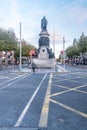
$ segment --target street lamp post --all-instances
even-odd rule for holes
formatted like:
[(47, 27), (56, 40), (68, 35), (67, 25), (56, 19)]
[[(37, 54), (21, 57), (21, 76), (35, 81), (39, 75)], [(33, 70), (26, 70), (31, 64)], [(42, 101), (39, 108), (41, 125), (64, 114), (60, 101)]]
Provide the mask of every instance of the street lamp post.
[(22, 55), (21, 57), (22, 53), (21, 44), (21, 22), (20, 25), (20, 68), (19, 68), (21, 72), (22, 65), (21, 67), (21, 63), (22, 57), (21, 59)]
[(65, 69), (65, 37), (63, 37), (63, 57), (64, 67)]

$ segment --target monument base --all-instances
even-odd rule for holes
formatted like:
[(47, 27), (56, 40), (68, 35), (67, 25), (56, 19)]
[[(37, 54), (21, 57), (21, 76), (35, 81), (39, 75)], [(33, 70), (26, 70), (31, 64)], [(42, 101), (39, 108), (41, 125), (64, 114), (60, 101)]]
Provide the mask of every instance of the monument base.
[(37, 59), (39, 58), (36, 58), (32, 59), (32, 63), (33, 62), (36, 64), (37, 68), (55, 68), (56, 60), (55, 58), (51, 59), (43, 59), (41, 58)]
[(38, 57), (40, 59), (49, 59), (49, 53), (48, 52), (49, 48), (45, 46), (43, 46), (39, 48), (39, 52)]

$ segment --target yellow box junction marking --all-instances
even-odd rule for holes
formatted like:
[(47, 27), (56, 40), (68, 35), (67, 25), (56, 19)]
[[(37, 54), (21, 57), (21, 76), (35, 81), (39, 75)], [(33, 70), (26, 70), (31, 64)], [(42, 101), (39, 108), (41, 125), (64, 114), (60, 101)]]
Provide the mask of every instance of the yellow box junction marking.
[(56, 101), (52, 99), (49, 100), (54, 103), (59, 105), (60, 106), (64, 108), (77, 114), (83, 117), (87, 118), (87, 114), (73, 108), (61, 103), (61, 102)]

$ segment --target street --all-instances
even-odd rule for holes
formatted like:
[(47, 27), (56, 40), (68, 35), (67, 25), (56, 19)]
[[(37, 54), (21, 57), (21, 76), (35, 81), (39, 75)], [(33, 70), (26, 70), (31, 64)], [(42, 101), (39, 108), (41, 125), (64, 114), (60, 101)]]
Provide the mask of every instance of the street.
[(68, 72), (64, 73), (53, 72), (47, 73), (46, 74), (46, 70), (41, 72), (39, 71), (34, 72), (36, 73), (28, 72), (22, 73), (18, 72), (16, 73), (4, 71), (0, 71), (0, 130), (10, 130), (8, 129), (15, 130), (54, 130), (86, 130), (87, 128), (87, 69), (85, 68), (80, 67), (66, 66), (66, 68)]
[(68, 66), (69, 67), (65, 67), (68, 69), (69, 73), (61, 74), (53, 74), (52, 82), (51, 87), (50, 104), (48, 123), (48, 130), (54, 130), (52, 129), (59, 130), (86, 130), (87, 128), (87, 71), (86, 69)]

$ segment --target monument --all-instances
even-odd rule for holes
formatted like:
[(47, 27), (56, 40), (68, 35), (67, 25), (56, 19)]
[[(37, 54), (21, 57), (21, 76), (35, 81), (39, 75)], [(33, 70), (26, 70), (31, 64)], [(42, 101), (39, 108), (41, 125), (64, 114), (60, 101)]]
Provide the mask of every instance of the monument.
[(45, 17), (46, 16), (44, 16), (41, 21), (41, 29), (42, 29), (39, 35), (40, 37), (38, 42), (39, 42), (38, 56), (38, 58), (42, 58), (47, 59), (54, 58), (54, 54), (52, 53), (52, 49), (50, 49), (50, 42), (49, 35), (47, 29), (47, 21)]
[(47, 67), (52, 68), (55, 66), (55, 57), (53, 52), (52, 54), (52, 49), (50, 47), (50, 41), (49, 34), (47, 30), (47, 26), (48, 22), (46, 18), (44, 17), (46, 16), (44, 16), (41, 21), (41, 31), (39, 35), (38, 45), (39, 47), (37, 51), (37, 57), (38, 58), (34, 59), (33, 60), (37, 66), (42, 67), (43, 67), (47, 68), (45, 67), (49, 68)]

